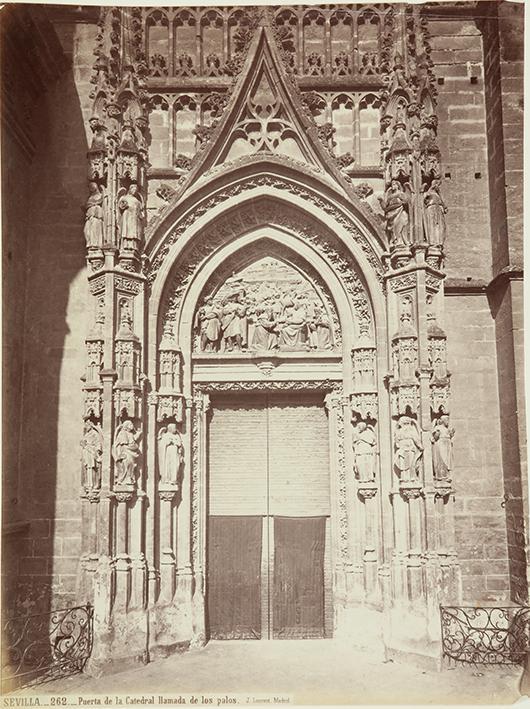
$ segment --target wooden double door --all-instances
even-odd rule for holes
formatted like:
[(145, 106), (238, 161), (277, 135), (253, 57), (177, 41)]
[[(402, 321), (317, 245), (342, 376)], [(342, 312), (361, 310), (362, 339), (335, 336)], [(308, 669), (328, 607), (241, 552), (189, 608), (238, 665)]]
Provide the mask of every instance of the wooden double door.
[(210, 424), (209, 465), (209, 507), (207, 537), (207, 625), (210, 638), (223, 639), (250, 638), (308, 638), (325, 637), (330, 634), (329, 513), (329, 438), (327, 420), (321, 396), (262, 395), (237, 398), (229, 397), (213, 401), (213, 413)]

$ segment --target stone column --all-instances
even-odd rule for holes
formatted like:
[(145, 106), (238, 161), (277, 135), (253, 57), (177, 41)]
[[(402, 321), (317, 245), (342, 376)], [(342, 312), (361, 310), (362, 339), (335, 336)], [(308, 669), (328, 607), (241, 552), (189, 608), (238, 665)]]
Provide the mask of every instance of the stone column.
[(192, 549), (194, 588), (192, 603), (193, 643), (202, 646), (206, 640), (205, 615), (205, 577), (206, 533), (207, 470), (208, 460), (208, 414), (210, 406), (210, 400), (208, 394), (198, 394), (194, 399), (196, 422), (196, 441), (192, 444), (197, 447), (197, 473), (193, 475), (194, 484), (192, 492), (192, 502), (193, 524), (192, 543), (196, 546)]
[(166, 485), (160, 484), (159, 490), (160, 502), (160, 590), (159, 601), (163, 603), (170, 603), (173, 599), (176, 588), (176, 561), (174, 549), (173, 521), (174, 513), (174, 501), (177, 493), (176, 486)]

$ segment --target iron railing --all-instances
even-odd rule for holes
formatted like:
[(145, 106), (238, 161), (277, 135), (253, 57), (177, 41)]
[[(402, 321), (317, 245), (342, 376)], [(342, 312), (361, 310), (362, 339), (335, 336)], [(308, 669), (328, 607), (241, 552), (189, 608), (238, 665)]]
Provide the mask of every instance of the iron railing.
[(3, 622), (2, 690), (7, 691), (28, 685), (39, 684), (48, 680), (77, 673), (82, 670), (91, 654), (93, 639), (93, 607), (89, 605), (60, 609), (52, 612), (9, 618)]
[(457, 662), (477, 664), (524, 664), (527, 654), (530, 650), (530, 607), (525, 606), (499, 607), (482, 607), (440, 606), (442, 649), (443, 657)]

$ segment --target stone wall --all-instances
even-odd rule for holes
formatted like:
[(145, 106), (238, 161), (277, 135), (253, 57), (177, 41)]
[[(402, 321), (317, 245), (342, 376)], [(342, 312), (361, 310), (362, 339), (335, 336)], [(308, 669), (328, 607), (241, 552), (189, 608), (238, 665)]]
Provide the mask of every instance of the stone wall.
[(498, 6), (498, 15), (491, 13), (484, 21), (486, 96), (490, 172), (490, 194), (492, 237), (493, 282), (490, 287), (490, 299), (496, 330), (501, 421), (504, 488), (511, 580), (511, 595), (514, 600), (525, 600), (528, 596), (528, 521), (529, 517), (524, 386), (522, 267), (523, 263), (523, 155), (522, 148), (523, 126), (523, 7), (515, 3), (502, 2)]
[[(86, 162), (87, 140), (84, 121), (90, 108), (88, 95), (96, 27), (89, 24), (55, 25), (65, 53), (72, 58), (72, 67), (63, 73), (36, 104), (33, 121), (35, 152), (30, 166), (18, 174), (30, 193), (26, 205), (28, 246), (24, 263), (26, 275), (24, 333), (24, 347), (13, 360), (23, 371), (24, 390), (20, 402), (20, 446), (17, 488), (22, 517), (29, 525), (22, 530), (16, 543), (17, 569), (27, 607), (56, 607), (75, 598), (78, 562), (80, 553), (79, 444), (82, 428), (82, 401), (80, 377), (83, 373), (88, 294), (82, 233), (83, 217), (82, 207), (86, 198)], [(24, 242), (21, 238), (18, 249), (23, 248)]]
[(446, 330), (448, 338), (448, 367), (451, 373), (451, 421), (455, 428), (454, 449), (455, 459), (454, 482), (456, 493), (456, 535), (457, 551), (461, 565), (464, 601), (472, 603), (483, 601), (504, 601), (509, 597), (509, 584), (505, 519), (503, 507), (502, 461), (500, 449), (501, 434), (498, 414), (499, 398), (496, 380), (497, 365), (495, 339), (495, 328), (486, 294), (450, 296), (445, 299)]
[(488, 174), (482, 45), (482, 38), (475, 21), (464, 17), (447, 18), (429, 22), (429, 29), (432, 34), (432, 57), (438, 82), (439, 143), (443, 158), (443, 193), (448, 209), (447, 217), (446, 270), (448, 277), (452, 277), (489, 280), (491, 272), (491, 243), (488, 194)]

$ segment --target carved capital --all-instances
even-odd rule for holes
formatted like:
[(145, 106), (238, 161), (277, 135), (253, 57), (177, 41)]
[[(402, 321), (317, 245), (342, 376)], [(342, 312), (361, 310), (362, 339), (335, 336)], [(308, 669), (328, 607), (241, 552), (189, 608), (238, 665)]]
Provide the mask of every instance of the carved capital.
[(363, 500), (370, 499), (376, 496), (378, 489), (375, 483), (371, 482), (359, 482), (357, 490), (359, 497)]
[(160, 483), (159, 488), (159, 495), (161, 500), (169, 502), (173, 501), (179, 490), (179, 486), (175, 484), (164, 483)]
[(134, 484), (123, 484), (115, 486), (111, 494), (117, 502), (124, 503), (131, 501), (135, 495), (136, 491)]
[(404, 499), (408, 501), (419, 498), (423, 493), (422, 485), (418, 482), (414, 481), (409, 482), (405, 481), (401, 481), (399, 487), (399, 491), (401, 495)]

